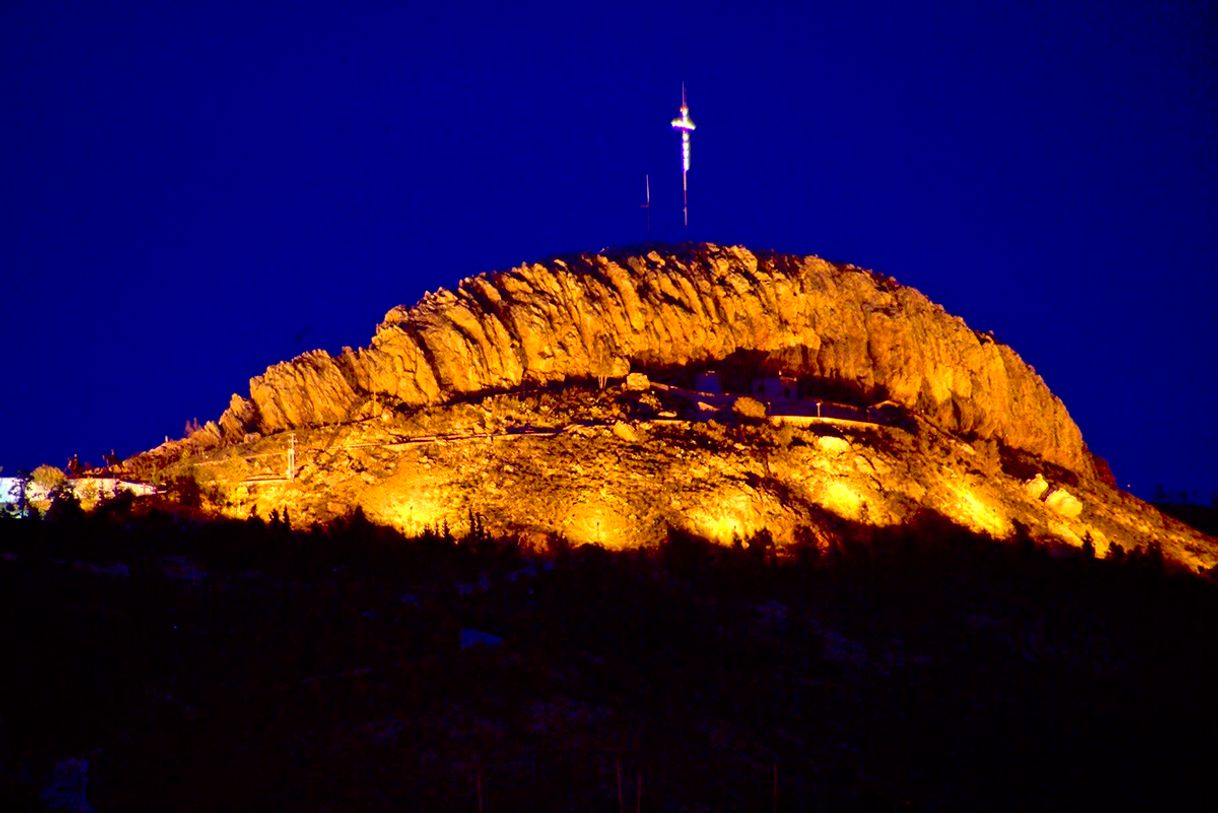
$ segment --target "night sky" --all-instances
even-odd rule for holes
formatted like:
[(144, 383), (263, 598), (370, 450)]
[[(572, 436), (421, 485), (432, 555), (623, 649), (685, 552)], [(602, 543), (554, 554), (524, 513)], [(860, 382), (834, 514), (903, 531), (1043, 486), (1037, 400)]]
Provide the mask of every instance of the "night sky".
[[(187, 419), (211, 420), (266, 366), (309, 349), (365, 345), (386, 310), (472, 274), (560, 254), (643, 242), (643, 175), (652, 177), (654, 240), (704, 240), (818, 255), (890, 273), (1016, 349), (1064, 400), (1093, 450), (1109, 459), (1120, 483), (1149, 498), (1159, 485), (1207, 502), (1218, 486), (1218, 11), (1202, 2), (1056, 2), (907, 4), (825, 3), (714, 11), (709, 3), (570, 3), (558, 8), (397, 3), (123, 3), (34, 1), (0, 7), (0, 320), (9, 354), (0, 407), (0, 462), (6, 475), (45, 461), (62, 466), (73, 451), (94, 462), (112, 448), (126, 456), (181, 434)], [(694, 122), (690, 229), (680, 229), (679, 141), (670, 126), (684, 80)]]

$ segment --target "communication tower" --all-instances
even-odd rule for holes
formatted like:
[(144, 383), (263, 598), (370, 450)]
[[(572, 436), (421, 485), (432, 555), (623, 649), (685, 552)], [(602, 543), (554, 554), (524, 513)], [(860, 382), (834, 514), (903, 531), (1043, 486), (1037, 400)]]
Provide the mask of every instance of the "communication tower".
[(672, 120), (671, 125), (674, 129), (680, 131), (681, 135), (683, 209), (683, 224), (688, 227), (688, 191), (687, 176), (690, 166), (691, 139), (690, 134), (696, 127), (689, 115), (689, 108), (687, 103), (685, 86), (682, 82), (682, 101), (679, 109), (681, 116)]

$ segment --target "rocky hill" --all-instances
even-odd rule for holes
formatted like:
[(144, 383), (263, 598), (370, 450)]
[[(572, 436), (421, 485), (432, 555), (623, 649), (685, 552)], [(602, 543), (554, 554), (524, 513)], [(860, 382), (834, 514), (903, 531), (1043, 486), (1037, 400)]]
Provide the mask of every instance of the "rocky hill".
[(1078, 428), (1038, 375), (1006, 346), (976, 332), (913, 289), (857, 267), (835, 265), (819, 258), (753, 253), (743, 248), (700, 245), (682, 251), (636, 255), (586, 255), (481, 275), (462, 281), (455, 292), (440, 289), (412, 308), (394, 307), (377, 329), (370, 347), (333, 356), (317, 350), (273, 367), (252, 381), (249, 399), (236, 399), (219, 423), (227, 438), (346, 421), (377, 396), (405, 405), (437, 404), (473, 394), (643, 370), (714, 364), (742, 351), (758, 351), (766, 368), (849, 383), (912, 408), (945, 430), (998, 439), (1084, 475), (1094, 471)]
[(191, 473), (219, 507), (231, 514), (288, 507), (298, 518), (323, 519), (362, 506), (370, 515), (408, 530), (483, 517), (495, 530), (620, 545), (652, 542), (674, 525), (723, 541), (768, 532), (781, 545), (817, 537), (834, 520), (893, 525), (927, 509), (1002, 539), (1021, 533), (1106, 551), (1158, 544), (1172, 557), (1199, 569), (1215, 566), (1215, 543), (1113, 488), (1105, 466), (1091, 455), (1065, 407), (1014, 350), (972, 329), (918, 292), (874, 272), (825, 260), (705, 244), (647, 251), (582, 255), (472, 277), (387, 314), (366, 349), (310, 352), (266, 370), (219, 418), (196, 433), (128, 461), (130, 471), (161, 477)]

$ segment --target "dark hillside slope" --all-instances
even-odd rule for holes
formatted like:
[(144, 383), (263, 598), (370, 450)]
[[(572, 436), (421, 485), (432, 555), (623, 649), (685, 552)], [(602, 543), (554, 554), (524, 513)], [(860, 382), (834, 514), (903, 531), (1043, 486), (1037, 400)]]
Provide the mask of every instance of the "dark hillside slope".
[(926, 515), (916, 526), (880, 532), (840, 523), (826, 525), (827, 551), (809, 543), (778, 562), (764, 533), (733, 549), (677, 534), (659, 548), (612, 553), (592, 546), (535, 553), (477, 533), (457, 541), (436, 534), (409, 541), (356, 517), (322, 530), (296, 532), (280, 520), (202, 524), (156, 514), (139, 520), (88, 518), (66, 523), (8, 522), (0, 531), (0, 807), (33, 810), (56, 765), (88, 760), (88, 800), (98, 811), (177, 810), (474, 811), (481, 791), (485, 810), (618, 810), (619, 777), (629, 810), (641, 781), (643, 810), (773, 810), (804, 810), (1081, 810), (1211, 808), (1218, 800), (1212, 778), (1218, 722), (1218, 592), (1210, 581), (1168, 570), (1155, 555), (1103, 560), (1026, 543), (996, 544)]

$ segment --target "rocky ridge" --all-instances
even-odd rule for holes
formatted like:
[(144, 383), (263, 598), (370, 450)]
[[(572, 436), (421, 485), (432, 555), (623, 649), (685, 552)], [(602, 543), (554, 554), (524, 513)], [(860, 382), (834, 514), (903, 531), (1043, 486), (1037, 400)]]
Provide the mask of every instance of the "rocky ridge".
[[(1057, 546), (1092, 547), (1100, 556), (1160, 547), (1167, 557), (1202, 572), (1218, 567), (1218, 543), (1116, 489), (1059, 400), (1013, 350), (971, 329), (917, 292), (871, 272), (822, 260), (702, 245), (642, 254), (586, 255), (481, 275), (389, 312), (367, 349), (306, 353), (251, 380), (249, 397), (236, 396), (217, 422), (126, 462), (127, 474), (164, 481), (185, 475), (202, 486), (208, 506), (235, 517), (289, 510), (295, 522), (329, 521), (359, 507), (374, 520), (411, 532), (478, 525), (492, 533), (621, 547), (655, 543), (674, 526), (726, 544), (764, 534), (780, 547), (811, 543), (824, 548), (843, 527), (906, 525), (930, 513), (1000, 540), (1029, 537)], [(735, 363), (764, 376), (780, 372), (854, 396), (854, 404), (820, 405), (797, 392), (744, 395), (701, 390), (692, 372)]]
[(973, 330), (919, 293), (888, 278), (850, 265), (837, 265), (813, 256), (795, 256), (704, 244), (637, 254), (594, 254), (525, 265), (462, 280), (455, 291), (437, 290), (412, 308), (394, 307), (377, 328), (370, 346), (332, 356), (318, 349), (272, 367), (251, 381), (249, 398), (237, 396), (209, 433), (230, 443), (252, 432), (264, 434), (367, 417), (387, 405), (420, 406), (528, 385), (624, 375), (627, 371), (713, 365), (741, 352), (754, 352), (769, 369), (841, 382), (905, 406), (945, 431), (999, 441), (1090, 478), (1096, 466), (1065, 406), (1011, 348)]

